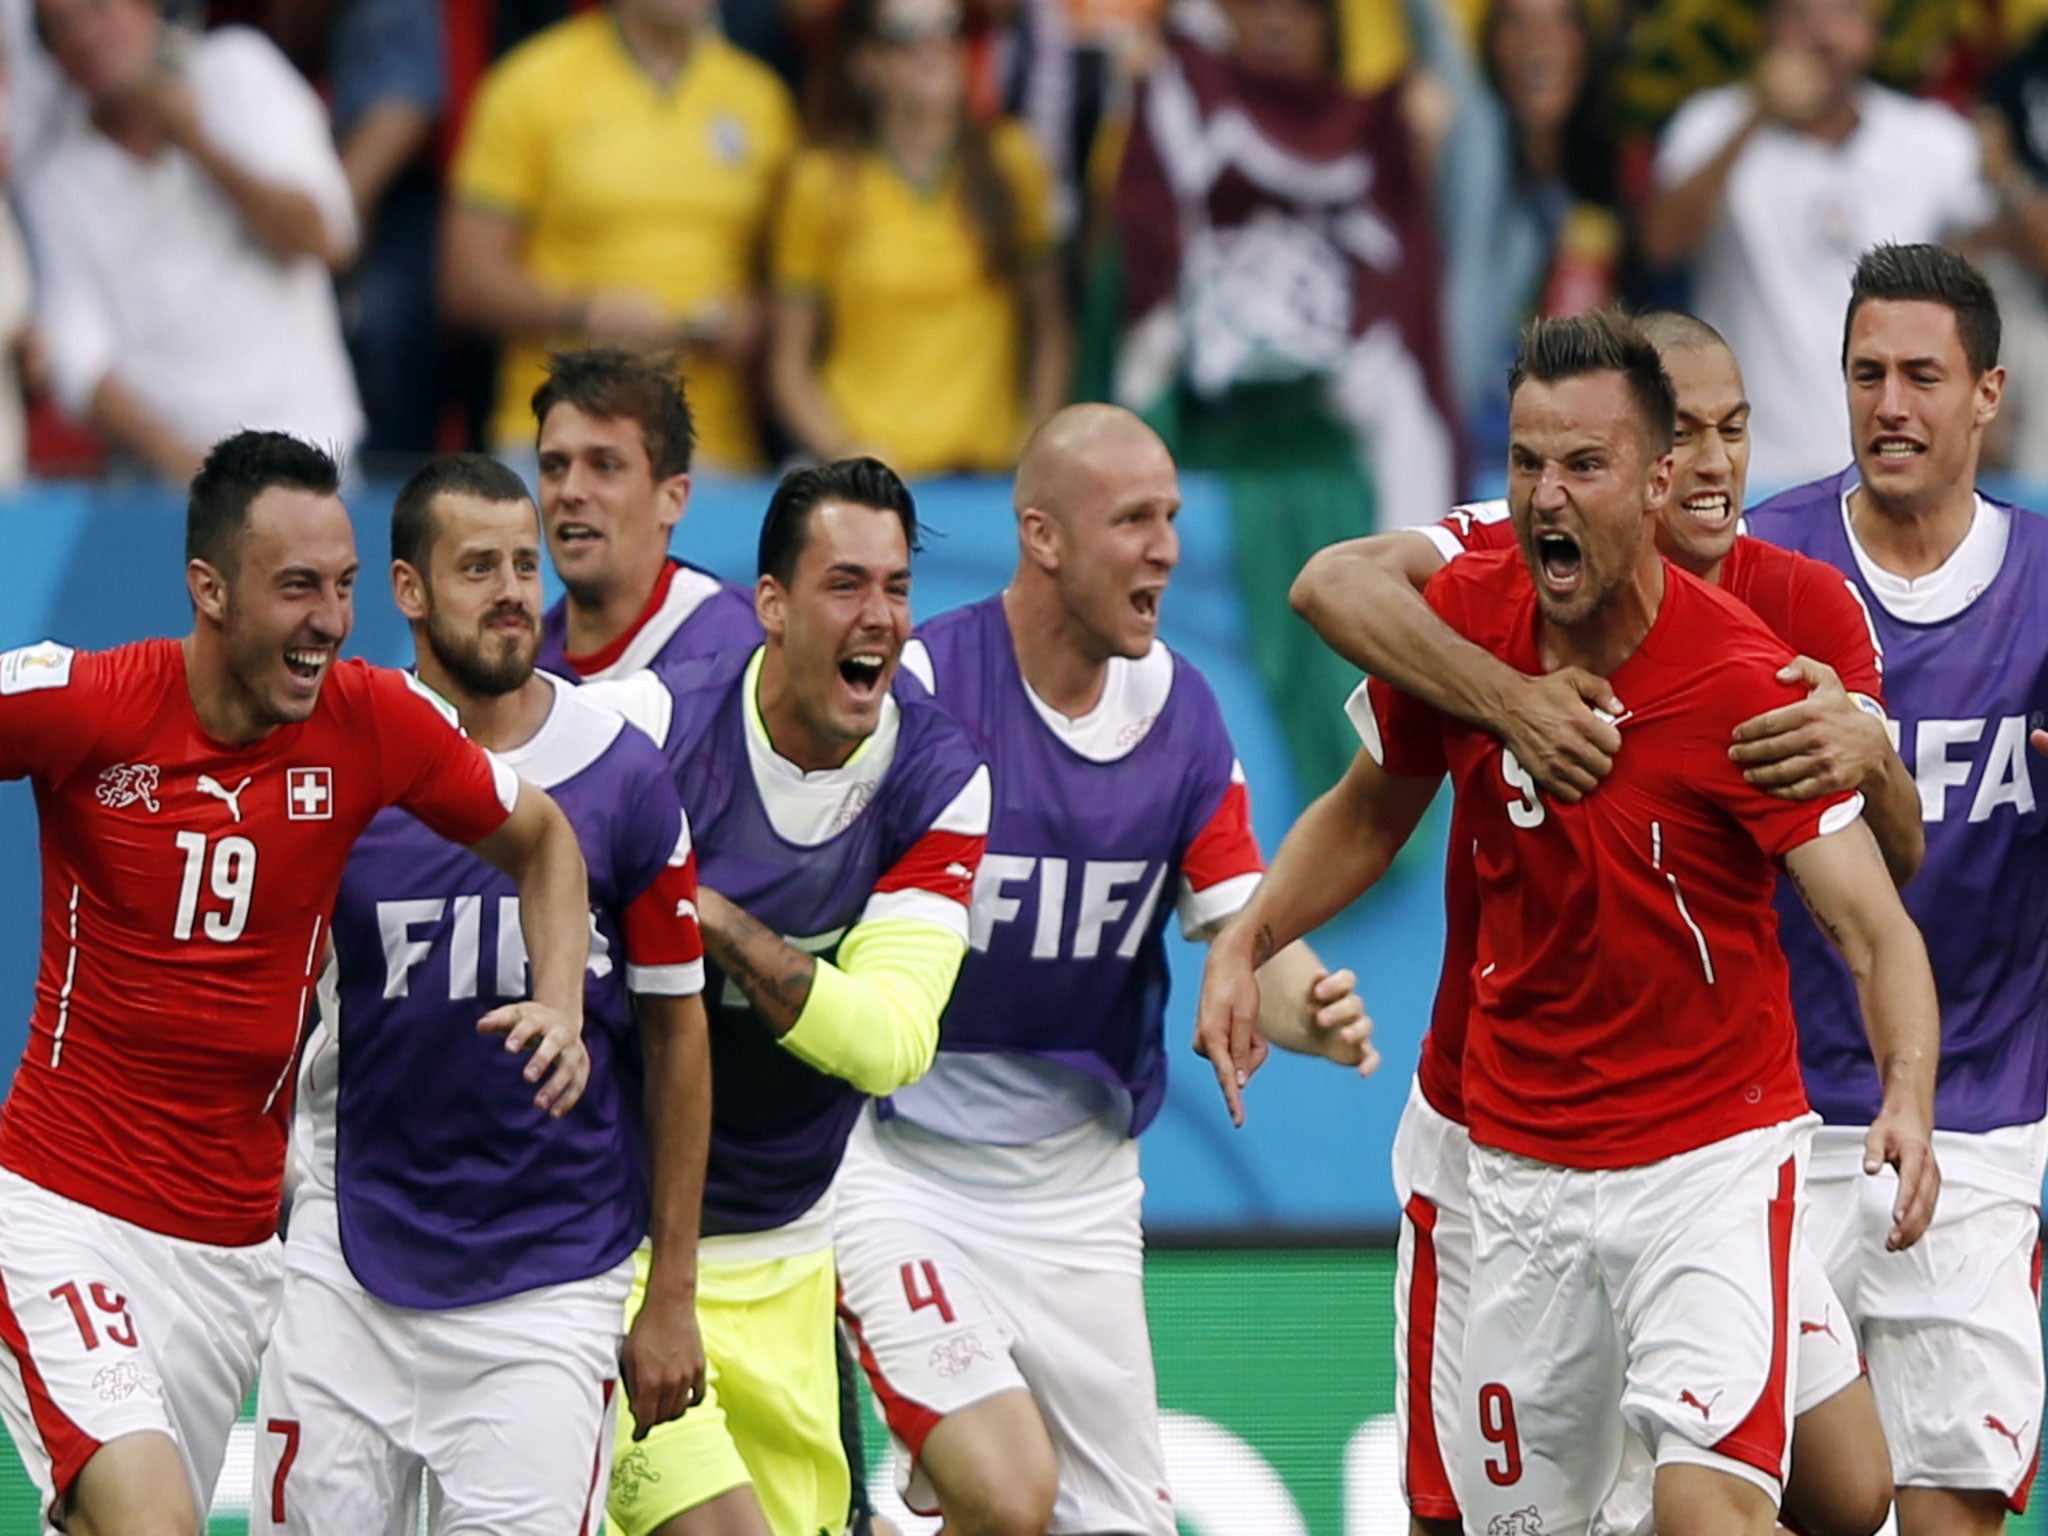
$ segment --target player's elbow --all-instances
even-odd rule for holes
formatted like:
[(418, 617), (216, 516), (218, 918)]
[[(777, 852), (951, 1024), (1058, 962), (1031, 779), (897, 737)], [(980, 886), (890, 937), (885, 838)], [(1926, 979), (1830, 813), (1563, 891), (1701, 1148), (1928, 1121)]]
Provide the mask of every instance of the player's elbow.
[(1924, 859), (1925, 851), (1924, 827), (1916, 815), (1904, 820), (1901, 826), (1889, 834), (1881, 843), (1881, 851), (1895, 887), (1901, 889), (1918, 874)]
[(937, 1041), (936, 1024), (927, 1031), (916, 1021), (908, 1021), (887, 1043), (888, 1047), (850, 1062), (851, 1074), (848, 1080), (864, 1094), (879, 1099), (909, 1086), (924, 1076), (935, 1060)]
[(1332, 545), (1318, 551), (1305, 563), (1292, 582), (1289, 592), (1289, 603), (1294, 613), (1313, 627), (1328, 610), (1332, 589), (1340, 584), (1339, 573), (1344, 563), (1344, 545)]

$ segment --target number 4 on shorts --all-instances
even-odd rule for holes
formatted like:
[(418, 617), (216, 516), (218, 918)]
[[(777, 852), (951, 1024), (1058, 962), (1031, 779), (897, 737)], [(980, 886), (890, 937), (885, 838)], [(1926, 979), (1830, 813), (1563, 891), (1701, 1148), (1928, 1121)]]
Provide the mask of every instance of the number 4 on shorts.
[[(955, 1314), (940, 1282), (934, 1261), (926, 1260), (903, 1263), (900, 1268), (900, 1275), (907, 1303), (913, 1312), (928, 1307), (936, 1307), (944, 1323), (951, 1324), (955, 1321)], [(920, 1270), (923, 1283), (923, 1290), (918, 1285)]]

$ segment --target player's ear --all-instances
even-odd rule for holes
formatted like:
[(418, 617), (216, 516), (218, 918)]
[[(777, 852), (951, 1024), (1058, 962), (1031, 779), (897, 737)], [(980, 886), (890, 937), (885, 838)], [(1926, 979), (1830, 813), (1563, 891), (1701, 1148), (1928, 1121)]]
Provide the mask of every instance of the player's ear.
[(2001, 366), (1994, 365), (1979, 376), (1976, 385), (1976, 397), (1974, 414), (1976, 425), (1981, 428), (1989, 425), (1998, 413), (2006, 380), (2006, 370)]
[(1062, 563), (1062, 544), (1060, 521), (1056, 515), (1039, 507), (1027, 506), (1018, 513), (1020, 547), (1033, 564), (1048, 572), (1056, 571)]
[(429, 611), (424, 577), (410, 562), (394, 559), (391, 570), (391, 578), (394, 601), (402, 616), (412, 623), (424, 622)]
[(1673, 488), (1675, 468), (1673, 456), (1667, 449), (1652, 460), (1646, 489), (1649, 508), (1654, 512), (1660, 512), (1668, 501)]
[(225, 624), (228, 604), (227, 582), (221, 572), (207, 560), (196, 558), (188, 561), (187, 572), (188, 593), (195, 612), (215, 623)]
[(780, 638), (786, 627), (787, 593), (779, 580), (771, 574), (764, 574), (759, 577), (755, 591), (755, 610), (757, 618), (766, 634)]
[(656, 526), (671, 532), (684, 516), (691, 487), (691, 476), (687, 473), (680, 473), (655, 482)]

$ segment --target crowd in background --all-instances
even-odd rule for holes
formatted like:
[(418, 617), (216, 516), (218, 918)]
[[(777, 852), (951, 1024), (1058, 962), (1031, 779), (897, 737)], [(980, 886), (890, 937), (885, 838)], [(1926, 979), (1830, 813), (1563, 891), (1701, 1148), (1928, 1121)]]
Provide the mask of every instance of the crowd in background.
[(0, 319), (15, 361), (0, 392), (0, 473), (109, 468), (184, 479), (206, 444), (244, 422), (285, 428), (351, 451), (372, 472), (451, 446), (531, 453), (530, 395), (550, 347), (592, 341), (678, 352), (699, 426), (699, 467), (745, 473), (794, 457), (874, 452), (908, 474), (1006, 470), (1033, 424), (1070, 397), (1115, 398), (1148, 416), (1192, 466), (1257, 473), (1323, 462), (1381, 526), (1429, 521), (1501, 462), (1507, 361), (1524, 320), (1616, 302), (1690, 307), (1727, 334), (1752, 382), (1759, 487), (1833, 471), (1849, 457), (1838, 380), (1839, 323), (1854, 255), (1882, 238), (1961, 243), (1996, 275), (2013, 342), (2003, 460), (2024, 474), (2048, 472), (2048, 73), (2041, 0), (573, 0), (172, 0), (0, 0), (7, 55), (7, 177), (20, 231), (0, 219)]

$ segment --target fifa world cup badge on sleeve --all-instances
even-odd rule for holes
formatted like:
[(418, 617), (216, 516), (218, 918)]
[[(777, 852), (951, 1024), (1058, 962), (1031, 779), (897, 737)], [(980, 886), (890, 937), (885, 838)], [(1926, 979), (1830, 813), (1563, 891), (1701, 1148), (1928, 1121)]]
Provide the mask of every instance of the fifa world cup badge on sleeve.
[(0, 655), (0, 695), (10, 695), (41, 689), (54, 689), (68, 686), (75, 654), (73, 649), (50, 640), (44, 640)]

